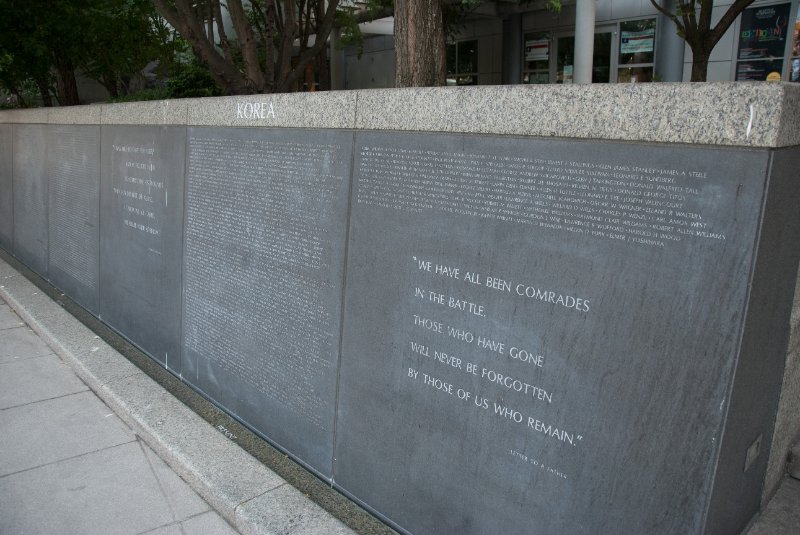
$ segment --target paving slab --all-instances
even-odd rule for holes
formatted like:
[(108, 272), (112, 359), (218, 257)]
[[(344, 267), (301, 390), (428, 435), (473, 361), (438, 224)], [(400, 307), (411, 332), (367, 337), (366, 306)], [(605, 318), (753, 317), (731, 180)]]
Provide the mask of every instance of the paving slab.
[(0, 411), (0, 476), (2, 476), (134, 441), (136, 436), (91, 392), (86, 391), (68, 396), (42, 401)]
[(147, 531), (138, 535), (187, 535), (182, 531), (180, 523), (176, 523), (157, 528), (155, 530)]
[[(64, 309), (0, 259), (0, 297), (51, 346), (54, 351), (93, 390), (0, 411), (0, 481), (72, 459), (82, 458), (139, 439), (152, 448), (156, 456), (142, 450), (151, 474), (164, 494), (163, 504), (172, 518), (167, 522), (140, 529), (136, 533), (199, 535), (235, 533), (225, 520), (242, 533), (286, 534), (295, 533), (353, 533), (345, 525), (302, 494), (187, 407), (107, 344)], [(204, 506), (194, 497), (173, 492), (184, 481), (209, 503)], [(253, 511), (265, 494), (278, 490), (263, 502), (269, 506), (268, 515)], [(98, 422), (101, 418), (117, 424), (123, 430), (115, 435)], [(169, 476), (160, 457), (175, 474)], [(209, 505), (217, 511), (202, 512)], [(23, 454), (25, 446), (35, 446)], [(304, 526), (306, 531), (297, 531), (297, 526)]]
[(143, 373), (103, 385), (99, 393), (154, 450), (162, 458), (205, 499), (218, 511), (230, 520), (239, 505), (257, 496), (283, 485), (285, 481), (238, 447)]
[[(87, 386), (54, 354), (44, 356), (24, 359), (0, 364), (0, 409), (5, 409), (76, 393), (88, 390)], [(3, 334), (0, 332), (0, 344), (4, 343)]]
[(136, 534), (173, 522), (173, 516), (138, 441), (128, 443), (29, 470), (0, 479), (0, 533), (51, 533), (83, 535)]
[(53, 354), (52, 349), (45, 344), (29, 327), (24, 325), (13, 328), (0, 331), (0, 363), (10, 362), (27, 358), (33, 358), (46, 355)]
[(142, 445), (149, 464), (166, 498), (175, 520), (180, 522), (202, 514), (211, 511), (211, 507), (201, 498), (171, 469), (147, 446)]

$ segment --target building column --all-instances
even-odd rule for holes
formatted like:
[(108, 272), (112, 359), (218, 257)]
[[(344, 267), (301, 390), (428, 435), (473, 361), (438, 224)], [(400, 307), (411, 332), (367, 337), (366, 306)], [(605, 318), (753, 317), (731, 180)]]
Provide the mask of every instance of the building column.
[(595, 17), (596, 9), (595, 4), (595, 0), (577, 0), (576, 7), (575, 46), (575, 55), (573, 71), (573, 79), (574, 83), (587, 84), (592, 82), (593, 51), (594, 41)]
[(344, 49), (339, 49), (340, 37), (340, 29), (334, 27), (330, 34), (330, 50), (329, 54), (330, 60), (330, 68), (331, 90), (340, 90), (344, 89), (344, 73), (345, 69), (344, 60)]
[[(660, 82), (683, 82), (685, 42), (677, 33), (677, 28), (674, 22), (663, 14), (659, 13), (657, 21), (657, 30), (658, 34), (656, 42), (655, 72)], [(663, 0), (663, 7), (671, 12), (675, 12), (675, 0)]]
[(503, 19), (502, 38), (502, 84), (518, 84), (522, 83), (522, 51), (523, 47), (522, 24), (522, 15), (519, 13), (514, 13)]

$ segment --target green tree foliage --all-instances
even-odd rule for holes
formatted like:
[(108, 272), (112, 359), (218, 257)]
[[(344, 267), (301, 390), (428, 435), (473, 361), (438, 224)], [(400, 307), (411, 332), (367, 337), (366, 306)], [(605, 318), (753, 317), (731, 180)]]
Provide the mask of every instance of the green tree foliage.
[(208, 69), (194, 58), (187, 63), (179, 63), (174, 66), (169, 77), (162, 86), (145, 89), (131, 93), (110, 98), (110, 102), (123, 102), (153, 100), (218, 96), (223, 94), (208, 71)]
[(364, 39), (359, 27), (360, 23), (373, 21), (377, 19), (394, 15), (394, 0), (353, 0), (342, 5), (337, 12), (335, 26), (340, 30), (340, 46), (356, 46), (360, 58), (363, 51), (363, 45)]
[(152, 62), (157, 61), (164, 75), (172, 65), (176, 52), (186, 45), (173, 38), (173, 31), (157, 13), (149, 0), (94, 0), (86, 3), (86, 17), (91, 20), (91, 32), (86, 37), (84, 50), (92, 52), (79, 56), (79, 66), (86, 75), (100, 82), (113, 98), (130, 91), (129, 80), (132, 75), (139, 72)]
[(46, 32), (43, 25), (37, 24), (37, 20), (34, 16), (35, 7), (34, 2), (28, 3), (14, 2), (10, 0), (0, 0), (0, 11), (3, 15), (0, 19), (0, 89), (16, 97), (21, 105), (29, 105), (31, 98), (30, 91), (25, 91), (32, 85), (40, 91), (42, 101), (47, 105), (51, 103), (51, 91), (54, 86), (55, 79), (52, 72), (53, 59), (45, 38)]
[(0, 89), (17, 96), (23, 106), (31, 103), (24, 96), (23, 88), (33, 85), (38, 88), (41, 101), (44, 105), (51, 105), (54, 92), (60, 105), (72, 105), (80, 103), (74, 71), (81, 69), (87, 76), (101, 82), (113, 96), (127, 91), (127, 81), (151, 61), (160, 60), (166, 64), (174, 51), (169, 37), (170, 31), (156, 15), (152, 5), (148, 0), (83, 0), (79, 2), (40, 0), (0, 0), (0, 78)]

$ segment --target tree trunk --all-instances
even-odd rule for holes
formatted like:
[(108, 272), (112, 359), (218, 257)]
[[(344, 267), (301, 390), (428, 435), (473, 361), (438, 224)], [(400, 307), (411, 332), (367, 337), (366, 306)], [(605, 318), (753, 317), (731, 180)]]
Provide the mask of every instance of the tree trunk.
[(80, 104), (76, 80), (75, 78), (74, 67), (71, 60), (56, 55), (55, 62), (56, 66), (59, 101), (61, 106), (71, 106)]
[[(330, 90), (330, 72), (327, 54), (330, 47), (325, 45), (318, 53), (316, 59), (316, 70), (319, 81), (319, 90), (324, 91)], [(321, 27), (321, 22), (324, 18), (325, 12), (325, 2), (322, 1), (318, 1), (316, 7), (316, 15), (315, 17), (317, 30)]]
[(318, 89), (321, 91), (327, 91), (331, 89), (330, 80), (330, 71), (327, 53), (327, 48), (323, 48), (317, 56), (316, 63), (316, 70), (319, 81), (319, 85)]
[(705, 82), (707, 78), (707, 73), (710, 54), (710, 51), (700, 49), (698, 50), (693, 49), (693, 59), (690, 82)]
[(116, 77), (109, 75), (102, 75), (98, 81), (100, 82), (109, 93), (110, 97), (115, 98), (119, 98), (119, 92), (118, 85)]
[(29, 107), (21, 92), (15, 89), (11, 91), (10, 91), (16, 99), (16, 103), (17, 107), (21, 108), (25, 108)]
[(53, 105), (52, 96), (50, 92), (50, 87), (46, 80), (40, 79), (35, 80), (35, 81), (42, 99), (42, 103), (44, 107), (52, 107)]
[(395, 37), (396, 59), (396, 87), (435, 86), (445, 85), (446, 81), (445, 40), (441, 0), (395, 0)]

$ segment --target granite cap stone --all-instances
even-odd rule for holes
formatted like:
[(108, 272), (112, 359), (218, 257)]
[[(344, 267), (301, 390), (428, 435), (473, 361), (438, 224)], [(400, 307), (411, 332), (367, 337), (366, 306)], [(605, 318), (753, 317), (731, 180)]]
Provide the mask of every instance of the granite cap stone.
[(187, 101), (183, 99), (135, 102), (103, 105), (101, 121), (103, 125), (187, 125)]
[(47, 108), (48, 112), (48, 123), (52, 124), (75, 125), (99, 125), (101, 122), (101, 114), (104, 106), (95, 104), (96, 105), (70, 106)]
[(357, 91), (331, 91), (284, 94), (262, 94), (242, 96), (195, 99), (188, 100), (188, 126), (274, 127), (345, 129), (354, 128), (355, 122)]
[(32, 124), (46, 124), (48, 120), (47, 108), (29, 108), (25, 109), (20, 109), (8, 110), (0, 112), (0, 123), (14, 123), (19, 124), (23, 123)]
[(515, 86), (488, 86), (453, 88), (426, 88), (359, 91), (356, 129), (495, 134), (671, 143), (684, 143), (755, 147), (778, 147), (800, 144), (800, 88), (789, 84), (777, 84), (729, 82), (696, 84), (676, 83)]
[(716, 83), (653, 83), (643, 84), (533, 85), (415, 88), (270, 94), (15, 110), (0, 112), (0, 123), (100, 124), (316, 128), (471, 133), (671, 143), (707, 144), (750, 147), (782, 147), (800, 144), (800, 87), (791, 83), (720, 82)]

